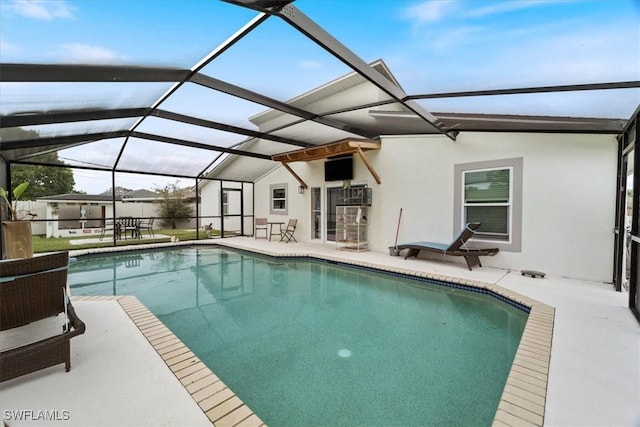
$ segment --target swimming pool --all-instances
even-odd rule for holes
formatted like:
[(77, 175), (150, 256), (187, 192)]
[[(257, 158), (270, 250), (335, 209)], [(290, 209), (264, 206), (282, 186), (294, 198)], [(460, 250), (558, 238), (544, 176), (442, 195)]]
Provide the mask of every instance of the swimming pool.
[(427, 424), (486, 425), (491, 424), (528, 315), (522, 310), (488, 296), (371, 271), (306, 260), (283, 260), (216, 248), (189, 248), (80, 258), (68, 277), (74, 295), (135, 295), (269, 425), (423, 425)]

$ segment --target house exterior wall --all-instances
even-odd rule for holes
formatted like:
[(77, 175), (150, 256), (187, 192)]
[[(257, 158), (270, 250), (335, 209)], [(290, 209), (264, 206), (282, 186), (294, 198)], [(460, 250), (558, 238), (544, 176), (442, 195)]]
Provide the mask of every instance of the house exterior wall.
[[(200, 185), (199, 190), (201, 197), (200, 208), (201, 226), (211, 225), (213, 229), (220, 230), (222, 210), (220, 206), (221, 194), (222, 189), (228, 189), (227, 203), (226, 214), (231, 216), (225, 218), (224, 228), (226, 232), (239, 232), (244, 226), (244, 235), (251, 235), (253, 232), (253, 184), (246, 183), (213, 180), (204, 182)], [(232, 190), (240, 190), (243, 192), (237, 191)]]
[[(287, 170), (282, 167), (278, 167), (267, 174), (260, 180), (255, 183), (254, 197), (255, 201), (255, 217), (265, 217), (270, 221), (286, 223), (291, 218), (299, 219), (294, 237), (299, 241), (311, 241), (310, 228), (310, 192), (305, 190), (305, 194), (298, 194), (298, 188), (299, 184)], [(296, 163), (289, 166), (311, 187), (324, 185), (319, 180), (324, 178), (315, 169), (314, 161), (309, 163)], [(271, 199), (270, 197), (272, 186), (278, 186), (282, 183), (286, 189), (286, 212), (273, 212), (270, 208)]]
[[(394, 244), (399, 210), (404, 209), (398, 242), (423, 241), (450, 242), (459, 231), (456, 224), (454, 176), (456, 165), (505, 159), (522, 159), (522, 193), (521, 246), (519, 251), (502, 250), (494, 257), (482, 257), (483, 265), (515, 270), (534, 269), (552, 275), (600, 281), (611, 281), (612, 269), (617, 145), (614, 136), (528, 133), (493, 133), (468, 132), (459, 134), (455, 142), (443, 136), (404, 136), (382, 137), (382, 150), (364, 154), (382, 178), (382, 185), (376, 184), (361, 160), (354, 156), (355, 184), (366, 184), (373, 189), (373, 201), (369, 214), (370, 250), (385, 252)], [(265, 176), (255, 184), (255, 215), (274, 219), (299, 218), (296, 238), (300, 241), (310, 241), (310, 191), (298, 195), (298, 182), (281, 166)], [(327, 185), (341, 183), (324, 183), (322, 161), (290, 164), (296, 173), (311, 187), (321, 187), (324, 201)], [(269, 214), (270, 189), (273, 184), (288, 185), (287, 215)]]
[(220, 229), (220, 181), (207, 181), (199, 186), (199, 191), (201, 199), (199, 207), (200, 211), (199, 215), (201, 218), (201, 222), (202, 226), (211, 224), (212, 228), (216, 229)]

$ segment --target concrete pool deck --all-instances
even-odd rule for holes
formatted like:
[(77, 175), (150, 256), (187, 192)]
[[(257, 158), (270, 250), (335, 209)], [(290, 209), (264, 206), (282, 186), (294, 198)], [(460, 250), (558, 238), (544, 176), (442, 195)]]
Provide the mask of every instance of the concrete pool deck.
[[(537, 278), (524, 277), (518, 272), (483, 267), (469, 271), (463, 264), (391, 257), (388, 253), (338, 251), (331, 245), (292, 243), (288, 244), (238, 237), (209, 242), (274, 254), (288, 255), (296, 254), (317, 256), (433, 275), (446, 276), (496, 285), (555, 308), (555, 318), (544, 413), (544, 425), (553, 426), (581, 425), (638, 426), (640, 422), (640, 392), (638, 384), (640, 373), (640, 326), (627, 307), (627, 293), (617, 293), (607, 284), (551, 277)], [(151, 318), (131, 302), (77, 300), (74, 304), (80, 316), (87, 324), (87, 334), (72, 339), (72, 369), (68, 374), (59, 366), (3, 383), (0, 387), (0, 405), (5, 419), (7, 410), (68, 410), (68, 421), (57, 421), (55, 425), (211, 425), (210, 419), (190, 395), (184, 383), (166, 365), (172, 366), (149, 343), (150, 331), (160, 327), (149, 323)], [(246, 425), (260, 425), (260, 419), (243, 409), (234, 416), (217, 415), (216, 425), (234, 425), (242, 421)], [(191, 357), (185, 350), (172, 369), (191, 369)], [(73, 252), (72, 257), (87, 253), (110, 252), (112, 248)], [(8, 425), (47, 425), (41, 421), (26, 423), (7, 420)], [(527, 419), (514, 419), (511, 425), (526, 425)], [(496, 425), (503, 421), (497, 417)]]

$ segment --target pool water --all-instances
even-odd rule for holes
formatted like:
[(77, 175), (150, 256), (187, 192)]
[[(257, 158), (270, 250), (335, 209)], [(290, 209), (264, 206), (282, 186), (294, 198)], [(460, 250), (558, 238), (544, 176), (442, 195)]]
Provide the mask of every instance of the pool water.
[(177, 249), (84, 257), (70, 268), (69, 279), (73, 295), (135, 295), (269, 426), (439, 425), (491, 425), (527, 319), (526, 312), (489, 296), (371, 271), (308, 260), (288, 261), (212, 247)]

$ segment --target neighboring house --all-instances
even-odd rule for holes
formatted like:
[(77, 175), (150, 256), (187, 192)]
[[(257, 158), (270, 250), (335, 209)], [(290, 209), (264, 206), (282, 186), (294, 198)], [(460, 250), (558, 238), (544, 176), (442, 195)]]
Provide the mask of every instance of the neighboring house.
[[(106, 219), (113, 218), (113, 197), (111, 191), (96, 195), (80, 194), (73, 193), (49, 196), (37, 198), (37, 202), (45, 205), (45, 216), (38, 219), (46, 219), (46, 230), (34, 229), (34, 234), (43, 234), (47, 237), (67, 237), (101, 233)], [(157, 202), (162, 199), (158, 194), (152, 191), (142, 189), (117, 194), (115, 199), (116, 203), (116, 217), (131, 216), (144, 218), (159, 216)]]
[[(100, 232), (105, 223), (103, 219), (111, 215), (113, 202), (111, 197), (105, 194), (95, 195), (69, 193), (42, 197), (36, 199), (38, 203), (45, 205), (45, 216), (38, 219), (47, 220), (44, 235), (48, 237), (66, 237)], [(42, 234), (40, 230), (33, 229), (34, 234)]]
[(161, 201), (162, 197), (156, 192), (144, 189), (140, 189), (123, 193), (120, 198), (124, 202), (131, 202), (142, 203), (146, 202), (149, 203)]
[[(253, 182), (254, 209), (244, 213), (284, 221), (292, 217), (299, 220), (295, 236), (298, 241), (334, 244), (336, 232), (336, 209), (343, 186), (369, 188), (372, 196), (367, 219), (369, 249), (385, 253), (395, 242), (400, 208), (404, 210), (397, 242), (425, 241), (450, 242), (466, 222), (482, 221), (483, 232), (474, 242), (481, 247), (498, 247), (501, 251), (495, 256), (481, 259), (484, 265), (510, 270), (535, 269), (554, 275), (598, 281), (611, 281), (614, 238), (617, 160), (617, 134), (623, 130), (626, 120), (503, 115), (432, 113), (450, 128), (456, 127), (455, 140), (430, 128), (396, 103), (340, 113), (349, 121), (378, 133), (379, 148), (353, 155), (353, 175), (347, 180), (325, 180), (325, 158), (314, 158), (310, 151), (299, 153), (288, 158), (312, 160), (286, 163), (296, 176), (284, 166), (270, 161), (230, 155), (220, 162), (208, 177)], [(383, 94), (358, 74), (352, 73), (289, 101), (291, 105), (311, 111), (329, 111), (344, 108), (346, 101), (355, 105), (384, 100)], [(273, 129), (287, 121), (286, 113), (269, 110), (250, 119), (260, 130)], [(219, 212), (220, 186), (208, 184), (201, 186), (204, 213)], [(278, 143), (255, 139), (244, 142), (241, 149), (260, 149), (274, 155), (282, 152)], [(298, 125), (295, 131), (312, 143), (317, 136), (312, 125)], [(371, 66), (390, 81), (399, 86), (384, 63), (378, 60)], [(251, 227), (245, 227), (245, 234), (251, 234)], [(303, 183), (309, 187), (305, 190), (300, 189)]]

